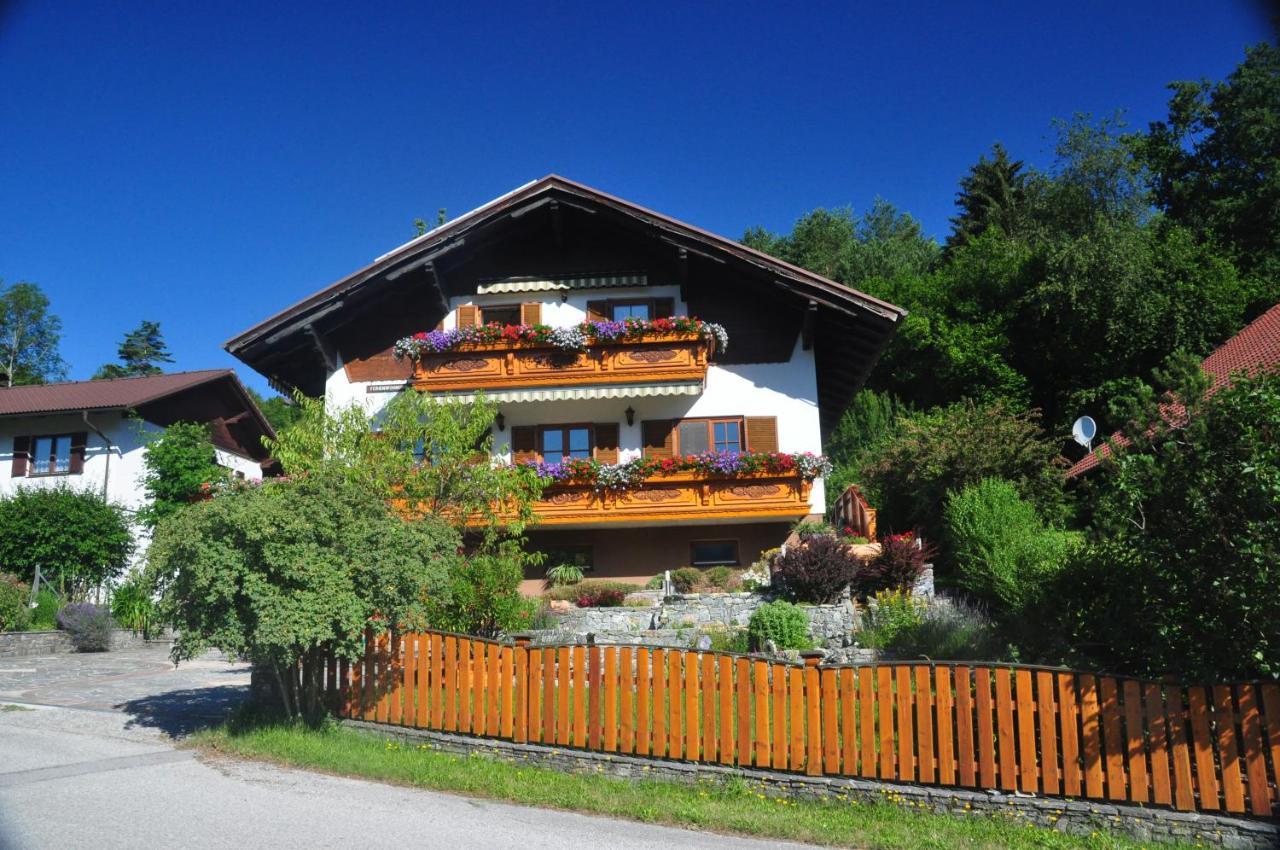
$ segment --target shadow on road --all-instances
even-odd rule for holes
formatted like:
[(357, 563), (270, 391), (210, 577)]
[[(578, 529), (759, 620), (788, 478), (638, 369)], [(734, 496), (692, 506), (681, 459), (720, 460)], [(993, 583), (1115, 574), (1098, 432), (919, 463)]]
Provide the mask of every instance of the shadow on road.
[(175, 690), (131, 700), (114, 706), (130, 716), (125, 728), (152, 728), (161, 730), (171, 737), (182, 737), (226, 720), (236, 708), (249, 698), (250, 687), (246, 684), (237, 686), (219, 686)]

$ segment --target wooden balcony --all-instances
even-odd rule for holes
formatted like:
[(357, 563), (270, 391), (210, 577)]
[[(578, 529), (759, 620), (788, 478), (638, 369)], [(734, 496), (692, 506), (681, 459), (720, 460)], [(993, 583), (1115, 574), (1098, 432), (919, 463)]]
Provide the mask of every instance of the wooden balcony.
[(705, 380), (713, 343), (702, 334), (677, 334), (673, 333), (591, 346), (583, 352), (568, 352), (546, 344), (521, 342), (503, 342), (467, 345), (445, 352), (423, 354), (415, 369), (413, 387), (421, 391), (468, 391), (534, 387), (691, 382)]
[(535, 507), (540, 527), (573, 524), (635, 523), (737, 519), (792, 521), (810, 513), (809, 497), (812, 483), (795, 473), (718, 476), (690, 473), (652, 476), (638, 487), (620, 493), (598, 492), (589, 484), (558, 484), (548, 487)]

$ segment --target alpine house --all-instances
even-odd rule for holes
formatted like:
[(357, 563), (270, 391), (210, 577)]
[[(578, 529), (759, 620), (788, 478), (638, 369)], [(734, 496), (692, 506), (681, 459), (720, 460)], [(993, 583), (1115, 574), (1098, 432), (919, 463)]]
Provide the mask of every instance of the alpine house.
[[(550, 483), (536, 509), (540, 521), (529, 534), (529, 545), (548, 554), (547, 564), (577, 563), (592, 576), (640, 582), (677, 566), (745, 565), (784, 540), (794, 521), (825, 513), (823, 441), (887, 344), (905, 310), (732, 241), (553, 174), (520, 187), (381, 256), (372, 263), (229, 340), (226, 349), (285, 390), (295, 388), (339, 405), (359, 401), (375, 409), (405, 388), (463, 400), (482, 393), (500, 407), (493, 429), (493, 462), (536, 464)], [(867, 509), (852, 492), (841, 497), (839, 511), (867, 533)], [(526, 591), (536, 591), (540, 576), (527, 576)]]

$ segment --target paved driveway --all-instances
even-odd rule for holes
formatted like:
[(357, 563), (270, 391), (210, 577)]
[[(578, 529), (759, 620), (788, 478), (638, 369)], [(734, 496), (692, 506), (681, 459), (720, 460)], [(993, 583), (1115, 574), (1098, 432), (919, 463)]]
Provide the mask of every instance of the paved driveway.
[(0, 662), (0, 849), (181, 847), (185, 848), (336, 847), (518, 848), (522, 850), (581, 848), (759, 848), (788, 846), (497, 803), (232, 760), (198, 758), (191, 750), (175, 749), (171, 739), (222, 716), (248, 693), (248, 669), (213, 656), (174, 669), (162, 650), (150, 649), (106, 654), (56, 656)]

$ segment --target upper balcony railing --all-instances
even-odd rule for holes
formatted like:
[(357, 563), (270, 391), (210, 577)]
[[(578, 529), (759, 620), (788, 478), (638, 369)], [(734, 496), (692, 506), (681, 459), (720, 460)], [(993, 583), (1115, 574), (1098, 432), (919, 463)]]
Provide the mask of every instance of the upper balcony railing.
[(704, 382), (710, 361), (724, 341), (722, 328), (692, 319), (668, 319), (649, 322), (590, 322), (568, 328), (552, 328), (545, 326), (485, 326), (415, 335), (397, 343), (397, 355), (410, 358), (416, 363), (412, 385), (422, 391), (459, 391), (600, 385)]

